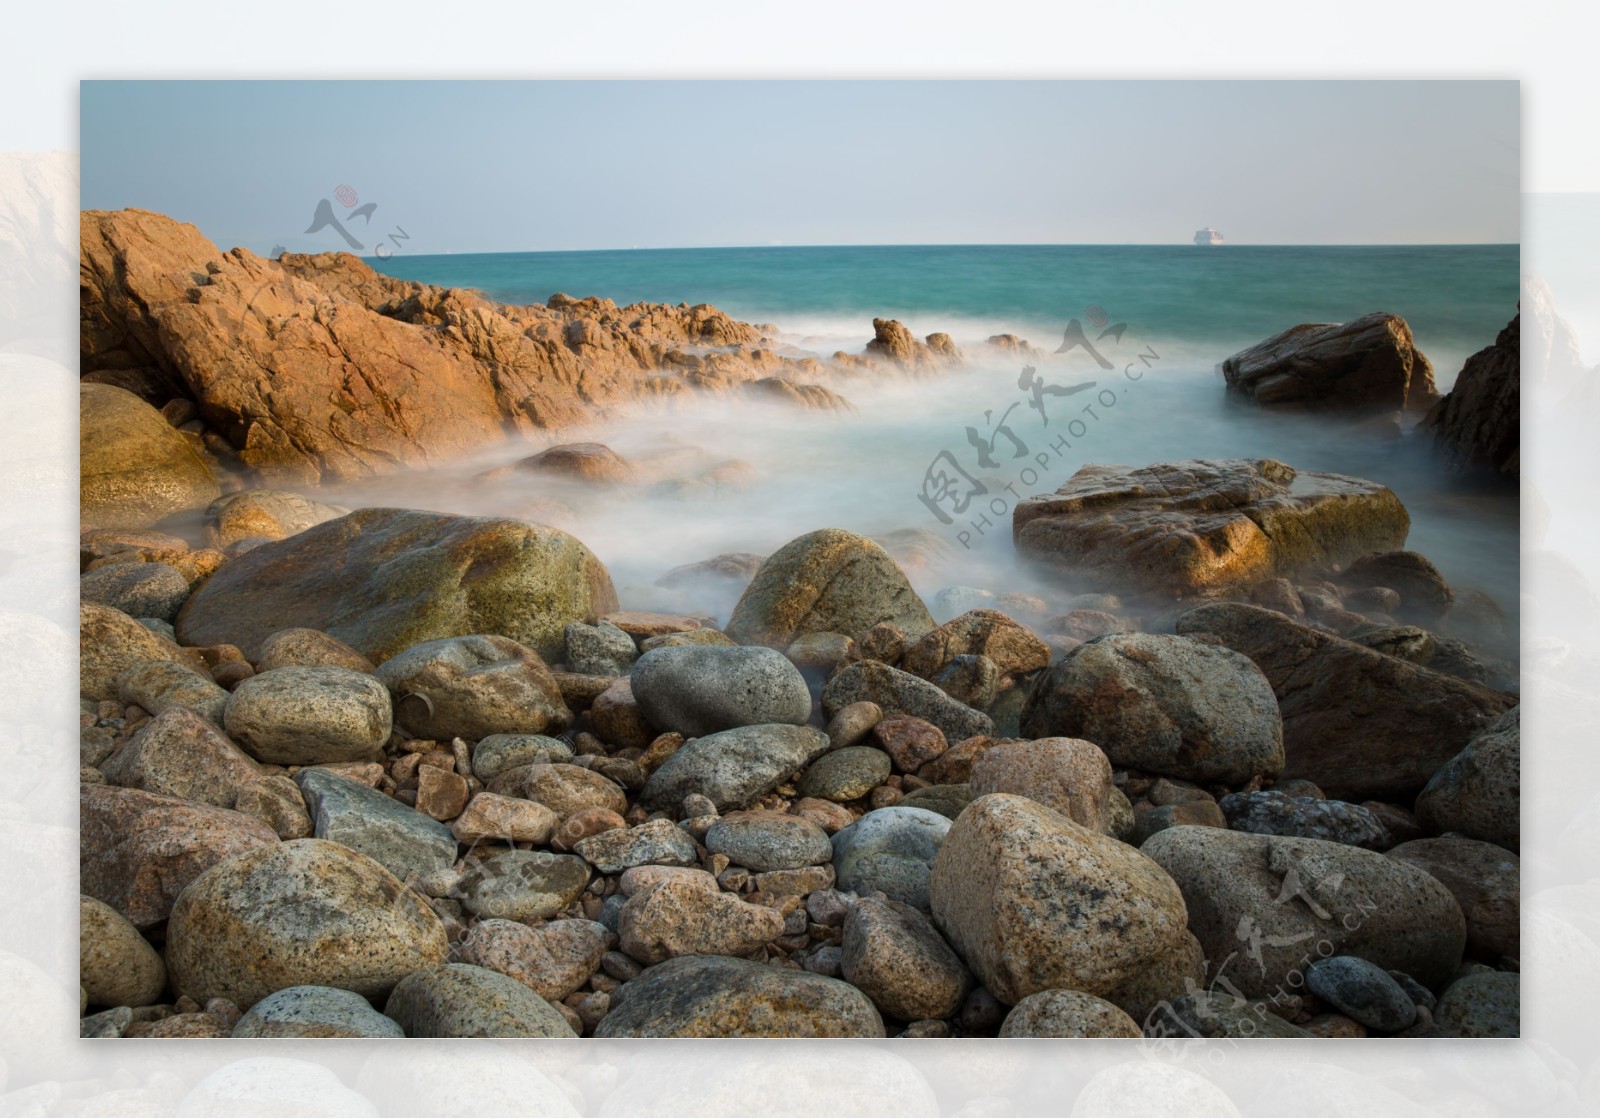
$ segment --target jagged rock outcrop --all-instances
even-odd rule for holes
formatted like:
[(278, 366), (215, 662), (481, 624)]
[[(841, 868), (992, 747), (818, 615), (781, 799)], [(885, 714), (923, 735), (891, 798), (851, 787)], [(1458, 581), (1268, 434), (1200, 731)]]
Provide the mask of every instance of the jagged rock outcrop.
[(1520, 352), (1521, 336), (1519, 312), (1499, 334), (1493, 344), (1472, 355), (1466, 361), (1451, 391), (1433, 406), (1423, 424), (1432, 431), (1435, 444), (1455, 469), (1486, 468), (1514, 478), (1520, 473)]
[(1295, 405), (1318, 410), (1381, 411), (1398, 409), (1425, 410), (1438, 399), (1430, 362), (1415, 346), (1409, 325), (1399, 315), (1377, 311), (1343, 324), (1299, 324), (1225, 359), (1221, 366), (1229, 390), (1251, 397), (1261, 405)]

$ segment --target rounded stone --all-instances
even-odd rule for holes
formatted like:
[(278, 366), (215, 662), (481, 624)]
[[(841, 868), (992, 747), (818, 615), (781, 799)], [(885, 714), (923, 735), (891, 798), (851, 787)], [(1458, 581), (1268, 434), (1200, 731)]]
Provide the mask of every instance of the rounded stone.
[(396, 985), (383, 1011), (412, 1038), (576, 1037), (564, 1016), (547, 1001), (513, 978), (479, 967), (459, 962), (413, 972)]
[(852, 905), (845, 919), (842, 946), (842, 970), (844, 979), (867, 994), (884, 1015), (904, 1022), (948, 1018), (957, 1012), (973, 984), (971, 973), (922, 911), (899, 901), (861, 898)]
[(1433, 775), (1416, 799), (1416, 814), (1426, 824), (1441, 831), (1451, 831), (1517, 851), (1520, 843), (1520, 706), (1504, 714), (1470, 741), (1466, 747)]
[(463, 907), (479, 918), (499, 918), (515, 920), (552, 918), (577, 898), (589, 882), (589, 866), (582, 858), (541, 851), (510, 850), (489, 857), (473, 865), (460, 880)]
[(367, 999), (354, 992), (326, 986), (302, 985), (276, 991), (257, 1002), (234, 1026), (231, 1036), (238, 1038), (400, 1038), (406, 1036), (399, 1024), (374, 1009)]
[(645, 808), (675, 811), (689, 794), (697, 793), (708, 797), (719, 811), (743, 807), (776, 788), (786, 778), (828, 749), (828, 738), (817, 728), (780, 724), (765, 724), (731, 729), (692, 740), (673, 752), (652, 774), (639, 795), (639, 801)]
[(152, 661), (188, 663), (191, 659), (178, 645), (118, 610), (90, 602), (80, 602), (80, 652), (79, 665), (80, 697), (94, 700), (116, 700), (121, 698), (117, 682), (124, 672)]
[(80, 600), (108, 606), (136, 618), (152, 618), (171, 623), (189, 593), (189, 584), (181, 572), (166, 563), (111, 563), (85, 572), (80, 578)]
[(1230, 794), (1217, 802), (1231, 829), (1244, 832), (1312, 838), (1377, 850), (1386, 848), (1390, 841), (1388, 831), (1374, 813), (1362, 806), (1341, 801), (1305, 796), (1289, 796), (1274, 789)]
[(102, 1007), (142, 1007), (155, 1003), (166, 987), (166, 969), (159, 954), (128, 920), (105, 903), (87, 896), (80, 896), (80, 984), (90, 1004)]
[(877, 748), (857, 746), (830, 751), (809, 766), (797, 787), (799, 795), (839, 802), (855, 800), (865, 796), (889, 777), (892, 771), (892, 761), (888, 754)]
[(302, 627), (292, 627), (274, 632), (262, 640), (258, 657), (254, 664), (256, 671), (263, 672), (290, 666), (323, 666), (340, 667), (369, 674), (373, 672), (375, 667), (370, 660), (340, 640), (318, 630)]
[(742, 901), (734, 894), (720, 891), (711, 876), (686, 875), (667, 878), (635, 892), (621, 908), (618, 927), (621, 950), (643, 964), (654, 964), (674, 956), (709, 954), (742, 957), (785, 933), (785, 916), (777, 909)]
[(556, 920), (534, 928), (515, 920), (487, 919), (475, 923), (457, 945), (458, 961), (486, 968), (516, 979), (547, 1000), (561, 1000), (578, 989), (598, 970), (608, 945), (608, 932), (602, 924), (587, 920)]
[(456, 737), (474, 741), (495, 734), (538, 734), (565, 729), (572, 717), (548, 668), (535, 652), (507, 638), (484, 634), (431, 640), (410, 647), (380, 664), (373, 673), (393, 695), (395, 718), (416, 736), (444, 741)]
[(1515, 972), (1477, 972), (1458, 980), (1448, 987), (1440, 999), (1435, 1015), (1439, 1025), (1463, 1037), (1520, 1037), (1520, 976)]
[(972, 765), (970, 784), (973, 797), (994, 793), (1010, 793), (1024, 796), (1052, 808), (1087, 828), (1107, 834), (1112, 832), (1111, 808), (1112, 768), (1104, 753), (1094, 743), (1072, 738), (1050, 738), (1033, 741), (1002, 741), (979, 755)]
[(1010, 1010), (1001, 1026), (999, 1036), (1003, 1038), (1140, 1038), (1144, 1036), (1138, 1024), (1123, 1010), (1107, 1000), (1078, 991), (1054, 989), (1036, 992), (1023, 998)]
[(626, 794), (620, 786), (600, 774), (576, 765), (540, 763), (513, 767), (502, 771), (489, 783), (489, 791), (502, 795), (519, 797), (545, 805), (563, 819), (588, 808), (605, 808), (622, 815), (628, 807)]
[(312, 765), (332, 762), (365, 761), (374, 758), (389, 739), (392, 727), (389, 691), (373, 677), (345, 668), (321, 666), (293, 666), (261, 672), (240, 683), (230, 695), (223, 718), (228, 735), (259, 761), (287, 765)]
[(541, 764), (555, 764), (570, 761), (573, 755), (571, 746), (560, 739), (542, 735), (520, 734), (493, 734), (480, 739), (473, 748), (471, 758), (472, 773), (481, 781), (488, 782), (504, 771), (524, 765)]
[(1410, 996), (1388, 972), (1367, 960), (1353, 956), (1334, 956), (1315, 960), (1304, 970), (1305, 982), (1308, 990), (1363, 1026), (1381, 1033), (1395, 1033), (1409, 1028), (1416, 1019), (1416, 1008)]
[(81, 383), (80, 388), (80, 515), (85, 523), (101, 528), (144, 528), (175, 512), (203, 507), (218, 496), (221, 490), (214, 476), (182, 433), (170, 425), (160, 412), (130, 391), (107, 384)]
[(897, 805), (872, 811), (831, 837), (838, 889), (863, 894), (879, 890), (891, 898), (925, 910), (928, 906), (928, 882), (934, 860), (951, 827), (951, 819), (926, 809)]
[(237, 747), (210, 722), (188, 708), (174, 706), (145, 724), (132, 739), (100, 766), (109, 784), (215, 805), (221, 808), (234, 808), (240, 791), (262, 779), (261, 767)]
[(733, 863), (757, 872), (790, 869), (830, 862), (833, 850), (827, 833), (818, 825), (799, 816), (770, 812), (738, 812), (719, 818), (706, 832), (704, 842), (708, 851), (724, 855)]
[(126, 703), (133, 703), (153, 715), (160, 715), (174, 708), (187, 708), (215, 725), (221, 725), (229, 693), (208, 676), (202, 675), (188, 666), (168, 661), (149, 661), (129, 669), (117, 677), (118, 696)]
[(1467, 944), (1471, 949), (1494, 956), (1520, 957), (1520, 861), (1517, 856), (1499, 845), (1455, 835), (1413, 840), (1390, 849), (1386, 856), (1412, 864), (1444, 884), (1460, 905), (1466, 921)]
[(870, 701), (861, 701), (848, 704), (838, 710), (829, 721), (825, 732), (834, 748), (844, 748), (858, 745), (884, 717), (884, 712), (879, 705)]
[(447, 959), (448, 943), (442, 923), (426, 903), (374, 860), (327, 840), (307, 839), (283, 843), (234, 857), (209, 869), (186, 888), (174, 908), (167, 929), (167, 960), (175, 989), (202, 1003), (210, 997), (226, 997), (245, 1010), (273, 991), (306, 984), (343, 988), (371, 998), (383, 997), (404, 975)]
[(641, 712), (654, 727), (697, 737), (736, 727), (760, 724), (804, 725), (811, 712), (811, 697), (802, 674), (786, 656), (769, 648), (700, 646), (655, 649), (642, 655), (632, 668), (631, 689)]

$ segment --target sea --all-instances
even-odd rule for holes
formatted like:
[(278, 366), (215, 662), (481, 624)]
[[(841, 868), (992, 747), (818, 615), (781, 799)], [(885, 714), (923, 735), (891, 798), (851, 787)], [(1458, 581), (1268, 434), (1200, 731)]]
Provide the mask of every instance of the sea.
[[(386, 504), (540, 519), (576, 534), (609, 565), (626, 607), (711, 610), (724, 620), (733, 603), (721, 589), (663, 588), (656, 581), (670, 569), (731, 551), (765, 555), (804, 532), (831, 526), (912, 544), (905, 566), (917, 589), (949, 615), (979, 592), (1021, 591), (1054, 600), (1082, 588), (1018, 559), (1011, 545), (1011, 509), (1026, 496), (1054, 491), (1085, 464), (1140, 465), (1191, 458), (1275, 458), (1303, 471), (1335, 471), (1381, 482), (1397, 492), (1413, 518), (1408, 546), (1428, 556), (1458, 588), (1488, 592), (1514, 622), (1518, 606), (1518, 501), (1515, 487), (1453, 476), (1441, 466), (1423, 434), (1406, 425), (1264, 410), (1227, 394), (1219, 366), (1227, 356), (1300, 322), (1342, 322), (1378, 310), (1406, 318), (1442, 392), (1449, 389), (1467, 356), (1490, 344), (1518, 309), (1519, 246), (1184, 246), (889, 246), (725, 248), (391, 256), (368, 263), (392, 276), (475, 290), (505, 303), (543, 302), (556, 292), (631, 302), (711, 303), (738, 320), (770, 325), (774, 346), (786, 354), (862, 352), (878, 317), (900, 320), (918, 336), (947, 332), (966, 357), (963, 368), (926, 379), (879, 375), (829, 381), (853, 411), (801, 412), (729, 396), (697, 395), (689, 404), (634, 409), (539, 441), (490, 447), (467, 462), (339, 487), (323, 496), (357, 505)], [(732, 459), (748, 465), (743, 487), (651, 487), (597, 492), (520, 478), (485, 482), (485, 472), (553, 443), (599, 441), (633, 461), (695, 469)], [(1001, 333), (1023, 338), (1039, 352), (1021, 355), (987, 344)]]

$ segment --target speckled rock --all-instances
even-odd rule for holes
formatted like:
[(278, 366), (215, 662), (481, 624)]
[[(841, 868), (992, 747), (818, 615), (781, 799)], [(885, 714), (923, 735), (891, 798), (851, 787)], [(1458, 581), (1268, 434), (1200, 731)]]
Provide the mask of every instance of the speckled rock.
[(586, 808), (594, 807), (605, 808), (620, 814), (627, 810), (627, 796), (622, 788), (602, 775), (576, 765), (562, 764), (532, 764), (513, 767), (499, 772), (489, 783), (489, 791), (502, 795), (519, 797), (543, 804), (563, 819)]
[(603, 620), (594, 625), (578, 622), (568, 623), (564, 630), (565, 650), (565, 662), (569, 670), (576, 673), (615, 676), (627, 674), (639, 654), (639, 650), (631, 636), (613, 624)]
[(833, 748), (842, 748), (860, 744), (884, 717), (884, 712), (878, 705), (868, 700), (846, 705), (833, 713), (826, 728), (827, 734)]
[(370, 674), (375, 667), (370, 660), (340, 640), (318, 630), (302, 627), (291, 627), (271, 633), (263, 639), (254, 666), (258, 672), (292, 666), (316, 666), (339, 667)]
[(697, 737), (736, 727), (763, 724), (805, 724), (811, 709), (811, 698), (804, 679), (793, 663), (781, 653), (768, 648), (703, 646), (659, 649), (643, 654), (633, 668), (630, 687), (643, 715), (655, 727)]
[(569, 761), (573, 755), (571, 746), (561, 739), (540, 735), (508, 734), (494, 734), (481, 739), (472, 747), (471, 760), (473, 774), (486, 783), (506, 770), (524, 765), (539, 764), (556, 764)]
[(136, 618), (154, 618), (171, 623), (189, 593), (189, 581), (177, 570), (163, 562), (108, 564), (85, 572), (80, 578), (80, 600), (111, 607)]
[(1347, 802), (1303, 796), (1289, 796), (1273, 790), (1225, 795), (1218, 804), (1230, 827), (1235, 830), (1259, 834), (1303, 837), (1347, 844), (1374, 850), (1384, 850), (1390, 843), (1386, 827), (1369, 809)]
[(603, 874), (618, 874), (633, 867), (650, 864), (658, 865), (689, 866), (697, 864), (698, 856), (693, 838), (671, 820), (657, 819), (631, 828), (607, 830), (576, 841), (573, 849)]
[(852, 905), (845, 919), (842, 946), (842, 968), (844, 979), (867, 994), (885, 1016), (907, 1022), (951, 1017), (960, 1007), (974, 980), (964, 964), (922, 912), (902, 902), (861, 898)]
[(725, 631), (742, 645), (763, 645), (786, 650), (796, 637), (809, 632), (856, 634), (879, 622), (892, 622), (914, 641), (934, 628), (933, 618), (889, 554), (871, 540), (837, 529), (824, 529), (796, 538), (774, 553), (762, 564), (733, 611)]
[(306, 838), (313, 834), (314, 827), (299, 788), (291, 778), (283, 775), (272, 775), (240, 788), (233, 805), (235, 811), (257, 818), (265, 823), (283, 840)]
[(256, 674), (240, 684), (229, 697), (223, 723), (230, 737), (259, 761), (287, 765), (305, 765), (374, 759), (388, 739), (392, 728), (390, 695), (374, 677), (343, 668), (292, 666)]
[(1185, 937), (1186, 911), (1178, 887), (1158, 865), (1125, 844), (1078, 825), (1060, 813), (1026, 798), (1008, 794), (993, 794), (975, 799), (953, 824), (935, 860), (928, 886), (933, 918), (985, 987), (1003, 1002), (1013, 1004), (1036, 991), (1061, 988), (1106, 995), (1154, 959), (1172, 951)]
[(167, 918), (180, 893), (203, 872), (233, 856), (278, 844), (278, 837), (267, 825), (249, 816), (209, 805), (108, 785), (83, 785), (80, 789), (80, 890), (117, 910), (137, 927), (148, 927)]
[(951, 826), (950, 819), (927, 809), (897, 805), (872, 811), (832, 836), (834, 865), (839, 889), (864, 895), (877, 890), (892, 898), (925, 910), (928, 906), (928, 881), (935, 858)]
[(806, 770), (797, 786), (800, 795), (838, 802), (852, 801), (867, 795), (872, 789), (886, 780), (893, 770), (889, 755), (873, 747), (855, 746), (831, 751), (814, 761)]
[(1413, 865), (1443, 883), (1460, 905), (1466, 920), (1467, 947), (1490, 956), (1520, 957), (1520, 861), (1517, 855), (1495, 844), (1454, 835), (1413, 840), (1390, 849), (1386, 855)]
[(406, 1035), (399, 1024), (374, 1009), (367, 999), (354, 992), (326, 986), (300, 985), (279, 990), (258, 1001), (234, 1026), (231, 1036), (238, 1038), (401, 1038)]
[(890, 756), (896, 769), (903, 773), (915, 773), (920, 767), (948, 751), (948, 741), (939, 729), (924, 720), (905, 715), (890, 715), (882, 718), (872, 729), (873, 739)]
[(622, 908), (618, 928), (621, 950), (640, 963), (653, 964), (674, 956), (702, 955), (741, 956), (784, 934), (784, 916), (779, 910), (743, 901), (693, 877), (677, 877), (664, 880), (634, 893)]
[(1439, 1025), (1462, 1037), (1520, 1037), (1520, 976), (1513, 972), (1478, 972), (1453, 982), (1440, 998), (1435, 1017)]
[(165, 661), (150, 661), (128, 670), (117, 677), (118, 694), (123, 702), (135, 704), (155, 716), (174, 708), (187, 708), (220, 727), (229, 695), (208, 676), (204, 676), (186, 665)]
[(444, 741), (457, 737), (474, 741), (494, 734), (537, 734), (565, 729), (573, 716), (562, 699), (557, 683), (537, 653), (509, 639), (485, 634), (432, 640), (410, 647), (380, 664), (374, 673), (394, 697), (394, 718), (415, 736)]
[(317, 838), (336, 842), (375, 860), (402, 881), (413, 877), (422, 878), (450, 866), (456, 861), (457, 841), (447, 826), (373, 788), (323, 768), (307, 768), (299, 771), (294, 779), (304, 796)]
[(1093, 743), (1074, 738), (1049, 738), (1028, 742), (1001, 742), (983, 753), (972, 765), (970, 786), (974, 797), (995, 793), (1009, 793), (1023, 796), (1059, 811), (1077, 823), (1104, 834), (1111, 834), (1110, 795), (1113, 787), (1111, 765), (1103, 752)]
[(1059, 989), (1040, 991), (1023, 998), (1010, 1010), (1001, 1026), (999, 1036), (1005, 1038), (1140, 1038), (1144, 1035), (1133, 1018), (1111, 1002), (1082, 992)]
[(476, 917), (515, 920), (552, 918), (575, 900), (588, 884), (590, 874), (588, 866), (582, 858), (543, 851), (510, 850), (495, 854), (471, 865), (459, 882), (462, 906)]
[(799, 816), (765, 811), (732, 813), (717, 820), (706, 832), (704, 842), (710, 853), (726, 855), (732, 863), (759, 872), (793, 869), (830, 862), (833, 856), (832, 847), (827, 833), (818, 825)]
[(622, 997), (594, 1032), (597, 1037), (880, 1037), (885, 1035), (880, 1015), (863, 993), (844, 982), (808, 972), (770, 967), (744, 960), (705, 955), (679, 957), (651, 967), (622, 988)]
[(649, 778), (638, 798), (646, 808), (675, 811), (689, 793), (699, 793), (709, 798), (720, 812), (747, 806), (828, 750), (831, 743), (823, 732), (816, 729), (775, 723), (737, 728), (694, 739), (676, 750)]
[(398, 982), (385, 1005), (384, 1013), (402, 1027), (409, 1038), (555, 1038), (576, 1036), (565, 1017), (544, 999), (516, 980), (485, 968), (462, 963), (453, 963), (414, 972)]
[(1266, 678), (1247, 657), (1228, 649), (1174, 635), (1118, 634), (1083, 643), (1048, 672), (1031, 692), (1021, 718), (1023, 732), (1034, 739), (1055, 736), (1079, 737), (1096, 743), (1115, 764), (1165, 776), (1238, 784), (1257, 774), (1276, 774), (1284, 765), (1282, 726), (1276, 698)]
[(216, 478), (181, 432), (175, 429), (155, 408), (130, 391), (110, 384), (80, 383), (80, 515), (83, 521), (100, 528), (144, 528), (177, 511), (202, 508), (220, 493)]
[(92, 897), (80, 896), (80, 942), (79, 973), (80, 983), (90, 1005), (104, 1007), (142, 1007), (155, 1003), (166, 987), (166, 969), (160, 955), (127, 919), (110, 906)]
[(958, 702), (932, 683), (877, 661), (863, 661), (844, 667), (829, 679), (822, 693), (823, 710), (831, 718), (848, 705), (864, 701), (876, 703), (885, 714), (904, 714), (916, 716), (938, 727), (950, 742), (958, 742), (977, 735), (993, 733), (993, 721), (985, 714)]
[(490, 919), (476, 922), (456, 947), (458, 961), (496, 971), (520, 982), (547, 1000), (561, 1000), (578, 989), (598, 970), (607, 948), (608, 932), (600, 923), (586, 920), (555, 920), (534, 928), (517, 921)]
[(174, 908), (167, 929), (167, 961), (175, 989), (201, 1002), (220, 995), (246, 1010), (273, 991), (304, 984), (338, 987), (372, 998), (383, 997), (403, 976), (446, 959), (449, 948), (442, 923), (420, 896), (406, 891), (394, 876), (368, 857), (325, 840), (305, 839), (251, 851), (218, 864), (190, 884)]
[(1003, 675), (1023, 674), (1045, 667), (1050, 661), (1050, 648), (1030, 631), (999, 610), (975, 609), (952, 619), (925, 635), (906, 651), (900, 666), (903, 670), (929, 680), (956, 656), (964, 654), (985, 656), (992, 661)]
[(187, 663), (199, 668), (174, 642), (159, 635), (129, 616), (115, 609), (84, 601), (80, 606), (80, 696), (95, 700), (119, 699), (118, 678), (126, 671), (151, 661)]
[(528, 842), (541, 844), (548, 841), (561, 820), (550, 808), (535, 802), (485, 791), (472, 796), (463, 812), (450, 823), (450, 830), (458, 842), (470, 844), (486, 840), (505, 843)]
[(1403, 987), (1382, 968), (1360, 957), (1341, 955), (1314, 960), (1304, 971), (1305, 986), (1310, 992), (1370, 1030), (1391, 1034), (1410, 1028), (1416, 1017), (1416, 1006)]
[(1464, 749), (1434, 774), (1417, 798), (1416, 813), (1423, 822), (1442, 831), (1451, 831), (1518, 851), (1520, 843), (1520, 706), (1506, 713), (1471, 740)]
[(100, 764), (107, 783), (232, 809), (241, 789), (261, 779), (261, 766), (240, 750), (211, 723), (186, 707), (172, 707), (145, 724), (123, 748)]
[(1441, 882), (1405, 863), (1361, 848), (1314, 839), (1258, 835), (1204, 827), (1172, 827), (1150, 837), (1141, 849), (1176, 879), (1188, 907), (1190, 926), (1200, 941), (1213, 970), (1210, 979), (1225, 978), (1248, 997), (1262, 997), (1294, 984), (1291, 976), (1320, 953), (1358, 955), (1387, 969), (1402, 971), (1431, 986), (1453, 974), (1465, 944), (1465, 926), (1459, 905)]

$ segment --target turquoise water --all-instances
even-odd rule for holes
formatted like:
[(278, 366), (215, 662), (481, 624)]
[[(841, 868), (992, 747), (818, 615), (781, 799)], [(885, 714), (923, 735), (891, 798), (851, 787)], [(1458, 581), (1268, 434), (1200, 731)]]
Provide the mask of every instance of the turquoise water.
[[(392, 503), (547, 521), (577, 534), (610, 566), (627, 606), (662, 609), (701, 607), (725, 614), (731, 601), (664, 594), (653, 581), (672, 567), (735, 551), (766, 554), (804, 532), (831, 525), (876, 536), (911, 529), (933, 543), (934, 560), (909, 572), (925, 597), (955, 584), (1060, 597), (1059, 578), (1017, 563), (1010, 542), (1010, 509), (1022, 496), (1054, 490), (1088, 462), (1138, 465), (1196, 457), (1273, 457), (1298, 468), (1356, 475), (1391, 486), (1413, 515), (1409, 545), (1427, 555), (1459, 586), (1486, 590), (1513, 616), (1517, 607), (1518, 506), (1514, 488), (1466, 484), (1443, 472), (1421, 436), (1332, 417), (1269, 413), (1227, 395), (1215, 367), (1230, 353), (1299, 322), (1346, 320), (1379, 309), (1403, 314), (1446, 389), (1467, 356), (1488, 344), (1516, 311), (1520, 258), (1517, 246), (1370, 247), (937, 246), (670, 250), (393, 257), (372, 263), (390, 275), (475, 289), (506, 303), (542, 302), (555, 292), (630, 301), (712, 303), (740, 320), (776, 324), (780, 344), (824, 355), (865, 346), (874, 316), (898, 317), (919, 335), (947, 330), (967, 356), (967, 368), (930, 381), (875, 374), (829, 382), (856, 407), (852, 413), (798, 413), (724, 396), (694, 396), (670, 408), (615, 413), (581, 429), (554, 433), (538, 445), (594, 439), (669, 479), (730, 458), (748, 463), (756, 480), (748, 489), (689, 500), (647, 488), (597, 494), (515, 479), (485, 480), (482, 471), (530, 453), (526, 442), (486, 448), (469, 463), (352, 486), (327, 496), (344, 504)], [(1091, 306), (1129, 327), (1121, 342), (1104, 343), (1116, 372), (1107, 373), (1080, 351), (1034, 360), (1052, 383), (1095, 381), (1095, 389), (1033, 409), (1018, 383), (1020, 361), (983, 344), (987, 336), (1010, 331), (1050, 351), (1070, 319), (1092, 320)], [(956, 457), (990, 492), (964, 516), (941, 521), (919, 498), (930, 468), (943, 451)], [(992, 470), (973, 462), (967, 427), (991, 434), (1003, 418), (1030, 454), (1019, 460), (1001, 438)], [(1059, 448), (1031, 481), (1019, 468), (1052, 444)], [(1135, 381), (1121, 376), (1124, 363), (1140, 353), (1155, 355)]]

